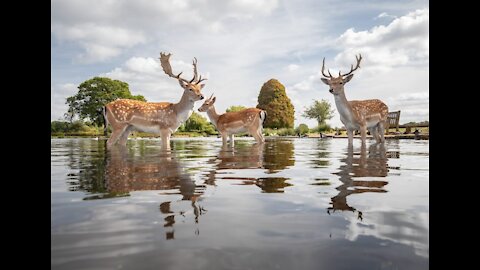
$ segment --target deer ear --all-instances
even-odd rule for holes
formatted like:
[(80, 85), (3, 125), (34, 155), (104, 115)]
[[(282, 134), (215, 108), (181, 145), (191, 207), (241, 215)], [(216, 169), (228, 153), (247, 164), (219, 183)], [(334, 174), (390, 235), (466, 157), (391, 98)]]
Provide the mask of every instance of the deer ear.
[(354, 74), (351, 74), (349, 75), (343, 79), (343, 82), (346, 83), (348, 82), (353, 78)]
[(213, 97), (212, 102), (212, 104), (215, 103), (216, 99), (216, 97)]
[(329, 80), (326, 78), (321, 78), (321, 81), (326, 84), (329, 85)]
[(205, 86), (205, 84), (201, 84), (200, 87), (200, 89), (203, 89)]
[(178, 80), (179, 84), (182, 88), (186, 88), (187, 84), (182, 81), (183, 80)]

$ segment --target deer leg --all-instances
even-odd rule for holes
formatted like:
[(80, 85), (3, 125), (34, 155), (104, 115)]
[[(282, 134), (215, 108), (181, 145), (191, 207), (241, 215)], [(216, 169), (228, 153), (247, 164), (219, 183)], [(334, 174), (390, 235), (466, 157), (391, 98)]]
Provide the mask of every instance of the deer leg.
[(351, 146), (353, 143), (353, 130), (347, 129), (348, 141), (349, 146)]
[(161, 130), (160, 135), (161, 135), (162, 147), (163, 150), (170, 150), (170, 138), (171, 134), (169, 130)]
[(123, 133), (127, 127), (127, 125), (121, 125), (123, 126), (118, 126), (114, 127), (112, 133), (110, 137), (107, 141), (107, 149), (111, 148), (117, 141)]
[(121, 134), (119, 141), (118, 139), (118, 144), (124, 146), (125, 146), (132, 129), (132, 126), (128, 126), (124, 131), (122, 135)]
[(222, 144), (223, 146), (227, 145), (227, 136), (229, 135), (225, 134), (221, 134), (222, 136)]
[(375, 139), (377, 143), (380, 143), (380, 138), (378, 134), (378, 123), (377, 126), (376, 126), (372, 128), (368, 129), (372, 135), (374, 139)]
[(257, 143), (261, 143), (262, 142), (262, 138), (259, 135), (258, 130), (251, 130), (249, 133), (253, 136)]
[(380, 121), (382, 122), (379, 122), (378, 127), (378, 131), (380, 135), (380, 142), (383, 143), (385, 142), (385, 127), (386, 123), (384, 121)]
[(257, 133), (260, 140), (259, 143), (264, 143), (265, 141), (262, 130), (262, 127), (261, 127), (257, 129)]
[(362, 144), (363, 146), (366, 142), (366, 126), (364, 125), (363, 124), (360, 128), (361, 138)]
[(234, 144), (234, 134), (231, 134), (229, 135), (230, 139), (230, 143), (233, 148)]

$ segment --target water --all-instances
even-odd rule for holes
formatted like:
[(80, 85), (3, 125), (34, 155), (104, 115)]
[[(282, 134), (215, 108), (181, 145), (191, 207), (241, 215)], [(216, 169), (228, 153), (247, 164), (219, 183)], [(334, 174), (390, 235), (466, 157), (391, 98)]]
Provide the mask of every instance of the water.
[(251, 140), (237, 140), (234, 148), (222, 148), (220, 139), (172, 139), (172, 153), (161, 152), (159, 140), (130, 140), (126, 148), (116, 147), (109, 153), (105, 152), (105, 141), (89, 139), (51, 139), (51, 269), (427, 269), (429, 262), (429, 141), (401, 140), (388, 140), (384, 147), (370, 143), (362, 150), (359, 140), (355, 140), (353, 149), (347, 148), (347, 139), (276, 139), (268, 138), (264, 146), (259, 147)]

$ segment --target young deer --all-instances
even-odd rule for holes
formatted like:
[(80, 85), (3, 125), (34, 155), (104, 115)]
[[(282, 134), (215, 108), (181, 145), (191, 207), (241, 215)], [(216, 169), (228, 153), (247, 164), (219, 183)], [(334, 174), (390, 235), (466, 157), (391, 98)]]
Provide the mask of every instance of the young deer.
[(329, 92), (334, 95), (335, 103), (342, 122), (345, 126), (348, 136), (348, 142), (351, 146), (353, 142), (353, 134), (355, 130), (360, 130), (362, 143), (365, 144), (366, 134), (366, 130), (368, 129), (378, 143), (385, 141), (384, 135), (385, 131), (385, 125), (387, 124), (388, 108), (383, 102), (377, 99), (365, 100), (358, 100), (348, 101), (344, 92), (344, 85), (351, 80), (353, 76), (352, 72), (356, 70), (360, 67), (360, 63), (362, 59), (361, 55), (356, 57), (357, 63), (354, 69), (352, 64), (350, 72), (343, 74), (339, 71), (339, 77), (333, 77), (328, 69), (328, 75), (324, 74), (325, 64), (325, 58), (323, 59), (322, 70), (322, 75), (326, 78), (320, 78), (324, 83), (330, 86)]
[(205, 98), (200, 90), (206, 85), (199, 83), (205, 79), (197, 76), (197, 61), (194, 57), (193, 65), (194, 77), (189, 81), (180, 77), (181, 73), (174, 75), (169, 61), (171, 54), (160, 53), (160, 60), (162, 68), (167, 75), (178, 80), (179, 84), (184, 90), (182, 97), (178, 103), (160, 102), (147, 102), (125, 99), (120, 99), (109, 103), (104, 107), (105, 127), (109, 123), (112, 127), (113, 131), (107, 142), (107, 148), (109, 148), (118, 141), (120, 145), (125, 145), (130, 132), (134, 130), (151, 133), (160, 134), (162, 142), (162, 149), (170, 149), (170, 138), (172, 133), (176, 131), (179, 126), (189, 118), (193, 111), (194, 102)]
[(212, 96), (206, 100), (198, 110), (201, 112), (206, 112), (212, 122), (220, 133), (222, 137), (223, 146), (227, 145), (227, 137), (230, 137), (231, 146), (234, 146), (234, 134), (246, 132), (253, 136), (258, 143), (264, 143), (263, 130), (263, 124), (266, 118), (266, 111), (256, 108), (249, 108), (236, 112), (229, 112), (219, 115), (216, 111), (214, 105), (216, 97), (212, 98), (213, 94)]

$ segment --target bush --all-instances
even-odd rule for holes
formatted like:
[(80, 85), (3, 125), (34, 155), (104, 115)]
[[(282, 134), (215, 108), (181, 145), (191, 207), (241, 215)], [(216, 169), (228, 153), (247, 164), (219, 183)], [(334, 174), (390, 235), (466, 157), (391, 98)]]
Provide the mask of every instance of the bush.
[(328, 132), (332, 130), (331, 126), (327, 124), (320, 124), (317, 128), (318, 133), (319, 132), (323, 132), (322, 133)]
[(308, 133), (309, 131), (309, 127), (305, 124), (300, 124), (295, 130), (296, 134), (303, 135)]

